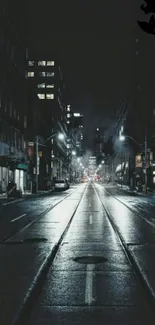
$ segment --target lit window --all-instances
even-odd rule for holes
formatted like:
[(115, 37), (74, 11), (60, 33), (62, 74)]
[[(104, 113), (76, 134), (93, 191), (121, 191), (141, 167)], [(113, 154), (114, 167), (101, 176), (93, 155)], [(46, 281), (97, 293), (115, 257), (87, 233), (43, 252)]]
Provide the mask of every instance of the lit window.
[(52, 138), (51, 141), (52, 145), (54, 141)]
[(54, 99), (54, 94), (46, 94), (46, 98), (49, 99)]
[(45, 86), (47, 87), (45, 88), (54, 88), (54, 84), (49, 84)]
[(67, 124), (70, 124), (70, 121), (67, 121)]
[(28, 72), (27, 76), (28, 74), (28, 77), (34, 77), (34, 72)]
[(70, 105), (67, 106), (67, 111), (70, 111)]
[(54, 61), (47, 61), (47, 66), (54, 66)]
[(46, 66), (46, 61), (38, 61), (38, 66)]
[(45, 99), (45, 94), (37, 94), (38, 98), (41, 99)]
[(47, 77), (53, 77), (54, 76), (54, 72), (48, 72), (46, 73)]
[(30, 66), (34, 66), (34, 61), (28, 61), (28, 65)]
[(67, 117), (70, 118), (70, 114), (67, 114)]
[(76, 117), (80, 117), (80, 113), (74, 113), (73, 115)]
[(39, 76), (45, 77), (46, 75), (46, 73), (44, 72), (39, 72)]
[(38, 88), (45, 88), (45, 83), (41, 83), (43, 84), (38, 84)]

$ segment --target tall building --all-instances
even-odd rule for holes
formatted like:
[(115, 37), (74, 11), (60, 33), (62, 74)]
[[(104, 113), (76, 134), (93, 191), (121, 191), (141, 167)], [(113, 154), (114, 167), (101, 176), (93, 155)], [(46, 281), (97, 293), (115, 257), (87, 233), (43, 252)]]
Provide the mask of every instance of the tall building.
[[(52, 181), (53, 177), (60, 178), (66, 178), (68, 168), (67, 157), (67, 116), (66, 93), (64, 78), (58, 61), (52, 58), (48, 55), (42, 55), (42, 58), (39, 58), (37, 53), (29, 54), (29, 57), (27, 71), (27, 77), (29, 81), (30, 90), (35, 91), (36, 99), (36, 103), (38, 119), (34, 125), (35, 132), (40, 140), (39, 145), (40, 158), (39, 165), (39, 184), (42, 189), (48, 181)], [(59, 140), (58, 136), (61, 132), (64, 136), (64, 140)]]
[(74, 132), (75, 132), (76, 142), (76, 146), (77, 156), (81, 157), (83, 156), (84, 146), (83, 148), (84, 138), (84, 130), (83, 119), (83, 115), (79, 113), (73, 113), (73, 120), (72, 120)]
[(104, 150), (104, 128), (98, 127), (97, 129), (96, 127), (95, 134), (94, 144), (95, 146), (95, 155), (97, 160), (97, 164), (99, 164), (103, 158)]
[(7, 1), (0, 4), (0, 10), (0, 87), (0, 181), (2, 185), (2, 191), (6, 190), (7, 185), (9, 180), (14, 180), (17, 185), (17, 189), (21, 189), (23, 191), (26, 186), (26, 178), (27, 162), (26, 147), (27, 127), (28, 129), (27, 120), (27, 87), (25, 75), (26, 59), (26, 48), (24, 43), (23, 34), (14, 14), (16, 10), (14, 6), (10, 7)]
[(90, 156), (88, 162), (88, 173), (89, 177), (94, 177), (96, 171), (97, 165), (97, 161), (96, 156)]

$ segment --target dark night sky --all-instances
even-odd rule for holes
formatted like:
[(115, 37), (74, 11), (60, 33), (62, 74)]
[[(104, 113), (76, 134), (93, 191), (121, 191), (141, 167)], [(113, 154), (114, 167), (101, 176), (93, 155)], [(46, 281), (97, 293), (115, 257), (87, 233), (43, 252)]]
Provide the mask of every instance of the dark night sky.
[[(120, 99), (124, 99), (128, 101), (130, 97), (130, 92), (132, 61), (133, 41), (134, 31), (136, 24), (136, 10), (142, 2), (139, 0), (113, 0), (103, 1), (101, 6), (98, 1), (84, 0), (72, 1), (68, 0), (64, 1), (38, 1), (32, 0), (29, 5), (26, 1), (27, 11), (29, 15), (28, 24), (28, 31), (31, 44), (37, 48), (57, 52), (62, 60), (66, 83), (68, 87), (74, 111), (80, 111), (84, 113), (86, 122), (89, 118), (89, 126), (86, 124), (86, 130), (98, 126), (107, 126), (112, 122), (115, 115), (115, 110), (119, 105)], [(135, 8), (135, 2), (137, 2), (137, 8)]]

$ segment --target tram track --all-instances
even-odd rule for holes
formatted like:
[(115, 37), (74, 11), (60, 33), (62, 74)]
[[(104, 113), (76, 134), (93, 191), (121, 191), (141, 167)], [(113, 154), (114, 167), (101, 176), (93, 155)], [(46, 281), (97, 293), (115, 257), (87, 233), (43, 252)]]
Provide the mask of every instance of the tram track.
[(137, 211), (133, 208), (132, 208), (127, 204), (114, 195), (112, 195), (109, 191), (104, 188), (104, 190), (107, 194), (111, 196), (116, 200), (127, 208), (133, 213), (137, 215), (137, 216), (141, 218), (150, 225), (154, 228), (155, 228), (155, 223), (154, 223), (146, 218), (142, 213)]
[[(118, 227), (115, 222), (114, 222), (111, 214), (106, 206), (105, 202), (104, 204), (99, 193), (94, 184), (93, 186), (97, 196), (99, 199), (102, 205), (106, 215), (116, 235), (120, 242), (124, 252), (135, 274), (142, 289), (145, 299), (147, 302), (154, 316), (155, 316), (155, 297), (145, 277), (138, 266), (136, 262), (132, 253), (129, 248), (130, 245), (126, 244), (126, 243)], [(132, 209), (129, 209), (134, 213), (136, 212)], [(124, 203), (119, 200), (118, 201), (123, 204)], [(127, 208), (128, 208), (128, 206), (124, 204)], [(118, 199), (113, 196), (116, 200)]]

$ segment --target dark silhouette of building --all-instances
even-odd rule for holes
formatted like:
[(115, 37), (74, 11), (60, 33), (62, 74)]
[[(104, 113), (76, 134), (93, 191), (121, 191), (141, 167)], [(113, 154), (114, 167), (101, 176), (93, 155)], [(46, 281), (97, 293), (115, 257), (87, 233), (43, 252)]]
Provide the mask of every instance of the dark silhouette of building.
[(27, 119), (27, 105), (26, 107), (27, 90), (25, 74), (26, 60), (26, 48), (22, 31), (15, 17), (15, 8), (10, 7), (9, 2), (5, 1), (0, 4), (0, 85), (0, 181), (4, 181), (6, 187), (9, 179), (13, 179), (17, 185), (17, 189), (21, 188), (23, 190), (26, 185), (26, 180), (27, 160), (26, 149)]
[[(33, 118), (34, 128), (35, 131), (33, 137), (35, 142), (35, 135), (37, 135), (39, 139), (39, 149), (40, 154), (39, 171), (39, 181), (40, 187), (44, 187), (47, 181), (51, 181), (53, 177), (60, 178), (65, 178), (68, 170), (67, 153), (67, 115), (66, 92), (64, 79), (58, 60), (54, 59), (52, 55), (46, 54), (30, 53), (29, 56), (27, 71), (27, 76), (29, 84), (29, 91), (36, 97), (35, 106), (35, 113)], [(62, 141), (58, 139), (59, 134), (63, 134), (64, 138)]]

